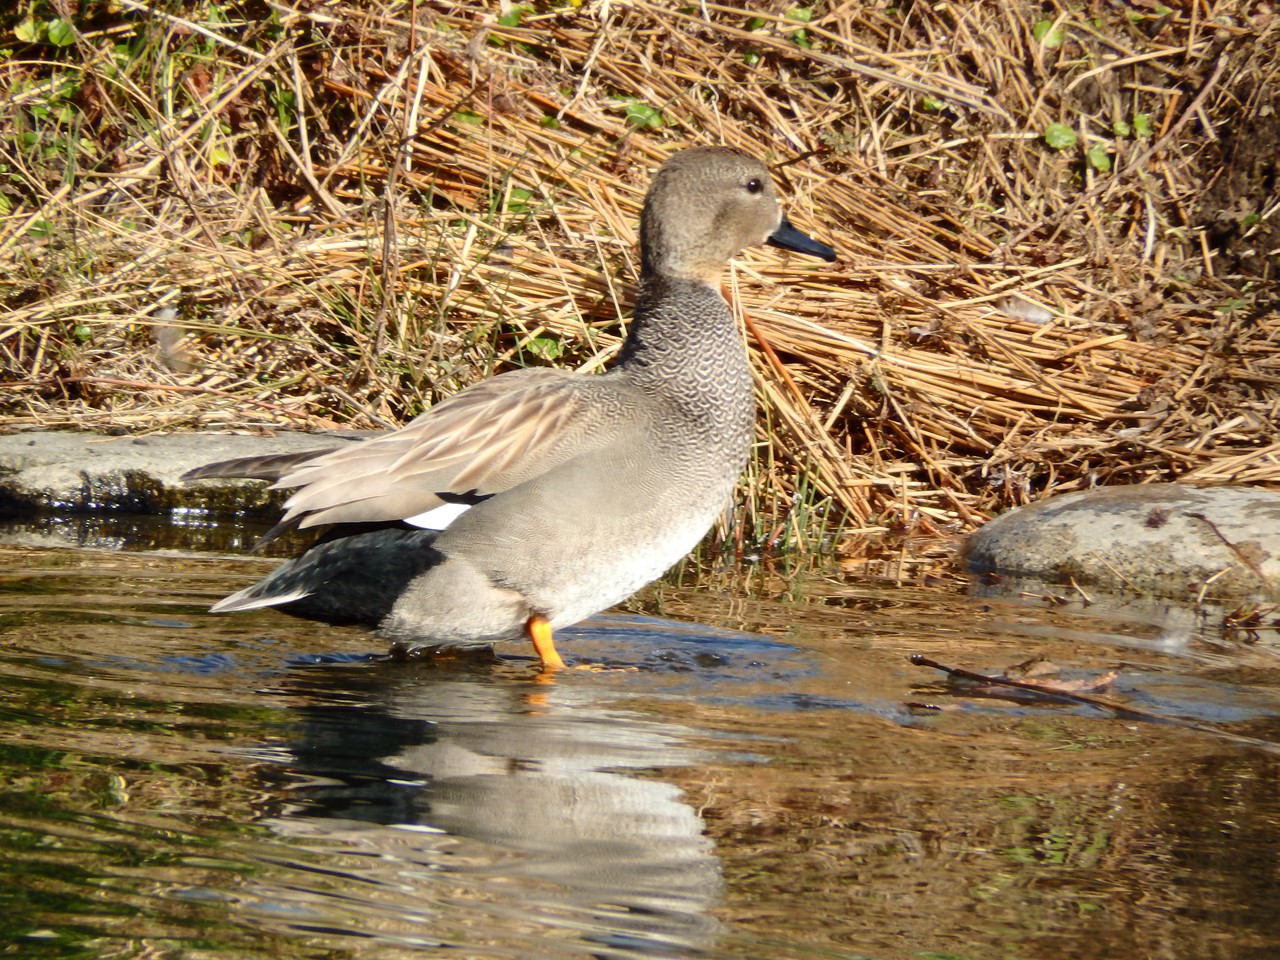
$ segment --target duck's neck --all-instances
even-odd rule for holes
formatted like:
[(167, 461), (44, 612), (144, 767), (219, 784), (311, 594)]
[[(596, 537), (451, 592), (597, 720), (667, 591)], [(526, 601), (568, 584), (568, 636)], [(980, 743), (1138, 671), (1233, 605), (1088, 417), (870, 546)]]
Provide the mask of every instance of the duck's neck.
[(690, 377), (708, 378), (718, 381), (748, 371), (745, 350), (726, 301), (715, 288), (703, 280), (648, 273), (641, 280), (633, 320), (616, 365), (639, 379), (651, 375), (663, 382)]
[(745, 347), (728, 306), (718, 291), (705, 281), (652, 274), (642, 279), (632, 324), (618, 361), (609, 374), (623, 377), (657, 399), (666, 415), (676, 414), (688, 425), (677, 432), (704, 450), (732, 449), (736, 460), (745, 459), (753, 436), (755, 406), (750, 369)]

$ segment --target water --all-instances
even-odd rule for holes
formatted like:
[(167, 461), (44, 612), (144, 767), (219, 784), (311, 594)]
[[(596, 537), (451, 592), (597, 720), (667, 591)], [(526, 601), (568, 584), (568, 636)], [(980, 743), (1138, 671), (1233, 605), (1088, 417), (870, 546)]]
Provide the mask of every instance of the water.
[(562, 634), (561, 652), (598, 668), (540, 678), (525, 648), (434, 662), (391, 663), (365, 633), (298, 622), (268, 611), (214, 618), (204, 608), (265, 570), (263, 562), (119, 550), (0, 547), (0, 951), (22, 957), (694, 958), (1259, 958), (1280, 956), (1280, 755), (1179, 726), (1124, 718), (1081, 705), (1014, 701), (958, 688), (906, 660), (911, 653), (990, 673), (1043, 653), (1068, 683), (1116, 672), (1105, 696), (1259, 738), (1280, 739), (1280, 660), (1273, 626), (1250, 638), (960, 595), (959, 591), (822, 580), (786, 583), (757, 572), (650, 590), (628, 608)]

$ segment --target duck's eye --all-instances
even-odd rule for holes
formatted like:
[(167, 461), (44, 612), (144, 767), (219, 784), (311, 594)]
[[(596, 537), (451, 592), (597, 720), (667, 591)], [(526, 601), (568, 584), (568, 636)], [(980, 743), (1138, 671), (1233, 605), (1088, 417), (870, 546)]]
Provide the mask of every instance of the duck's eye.
[(752, 178), (746, 182), (745, 187), (747, 192), (754, 195), (760, 193), (763, 189), (763, 184), (761, 180), (757, 178)]

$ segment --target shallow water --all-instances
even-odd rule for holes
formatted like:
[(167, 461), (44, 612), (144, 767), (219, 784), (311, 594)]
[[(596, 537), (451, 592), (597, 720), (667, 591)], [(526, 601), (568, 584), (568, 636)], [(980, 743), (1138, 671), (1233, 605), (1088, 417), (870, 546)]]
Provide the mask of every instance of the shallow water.
[(602, 668), (539, 678), (525, 649), (433, 662), (389, 662), (365, 633), (301, 623), (267, 611), (217, 618), (204, 608), (266, 569), (262, 562), (158, 553), (0, 547), (0, 865), (0, 940), (7, 954), (32, 957), (955, 958), (1273, 957), (1280, 954), (1280, 754), (1188, 729), (1069, 704), (1015, 701), (957, 687), (906, 660), (914, 652), (970, 669), (995, 673), (1039, 653), (1051, 658), (1063, 683), (1116, 671), (1105, 693), (1145, 709), (1267, 739), (1280, 739), (1280, 645), (1265, 631), (1249, 640), (928, 590), (818, 579), (787, 583), (753, 572), (649, 590), (628, 608), (562, 634), (565, 656)]

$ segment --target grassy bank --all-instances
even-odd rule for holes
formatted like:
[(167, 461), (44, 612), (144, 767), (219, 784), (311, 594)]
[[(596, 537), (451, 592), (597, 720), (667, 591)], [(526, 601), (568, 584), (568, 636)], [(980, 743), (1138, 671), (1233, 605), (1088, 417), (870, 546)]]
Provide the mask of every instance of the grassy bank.
[(899, 3), (654, 4), (310, 3), (106, 0), (30, 0), (0, 19), (0, 425), (121, 431), (314, 429), (393, 426), (477, 378), (528, 363), (594, 368), (607, 362), (624, 331), (636, 269), (636, 217), (649, 172), (675, 148), (709, 142), (741, 146), (773, 164), (796, 224), (841, 250), (830, 267), (760, 249), (744, 254), (729, 283), (760, 336), (751, 338), (761, 400), (760, 453), (726, 541), (749, 551), (841, 516), (847, 531), (910, 533), (969, 528), (1011, 504), (1092, 484), (1165, 480), (1280, 483), (1277, 145), (1280, 141), (1280, 18), (1268, 3)]

